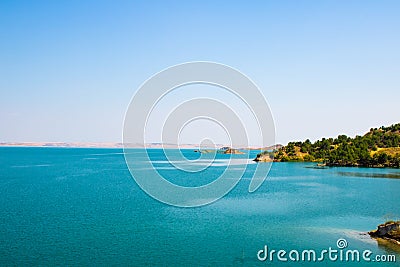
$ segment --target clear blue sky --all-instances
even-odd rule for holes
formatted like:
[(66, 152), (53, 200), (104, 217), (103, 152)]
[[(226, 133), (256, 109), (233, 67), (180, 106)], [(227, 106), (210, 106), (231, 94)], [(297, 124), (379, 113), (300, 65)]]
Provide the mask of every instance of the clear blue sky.
[(2, 0), (0, 6), (0, 141), (70, 141), (121, 142), (124, 113), (135, 90), (151, 75), (171, 65), (189, 61), (216, 61), (238, 69), (252, 78), (264, 93), (272, 109), (276, 124), (277, 142), (285, 143), (291, 140), (315, 139), (344, 133), (350, 135), (360, 134), (373, 127), (399, 122), (400, 76), (400, 1), (241, 1), (167, 1), (14, 1)]

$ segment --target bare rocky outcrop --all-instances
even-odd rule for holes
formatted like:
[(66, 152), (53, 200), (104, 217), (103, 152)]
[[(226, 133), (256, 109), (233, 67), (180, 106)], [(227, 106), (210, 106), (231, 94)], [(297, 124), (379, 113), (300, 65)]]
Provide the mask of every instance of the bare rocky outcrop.
[(268, 152), (265, 152), (258, 154), (254, 160), (256, 162), (272, 162), (273, 160), (273, 154)]
[(209, 149), (195, 150), (195, 152), (199, 152), (203, 154), (211, 153), (226, 154), (245, 154), (245, 153), (237, 149), (236, 149), (229, 147), (223, 147), (217, 150), (213, 149)]
[(377, 229), (369, 232), (368, 234), (372, 237), (377, 239), (381, 238), (391, 242), (400, 246), (400, 221), (389, 221), (385, 223), (380, 225), (379, 225)]
[(231, 148), (227, 148), (223, 153), (224, 154), (245, 154), (245, 153), (239, 150)]

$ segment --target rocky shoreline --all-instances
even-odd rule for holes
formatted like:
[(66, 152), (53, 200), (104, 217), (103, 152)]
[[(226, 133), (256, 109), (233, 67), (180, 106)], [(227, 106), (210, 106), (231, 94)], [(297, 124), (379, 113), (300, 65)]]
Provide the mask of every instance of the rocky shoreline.
[(389, 221), (385, 223), (380, 225), (379, 225), (377, 229), (369, 232), (368, 233), (371, 237), (375, 239), (379, 242), (385, 244), (383, 243), (386, 243), (381, 241), (386, 241), (392, 244), (397, 245), (400, 250), (400, 221)]
[(259, 162), (273, 162), (274, 160), (274, 153), (272, 152), (264, 152), (259, 154), (258, 154), (254, 160), (252, 161)]

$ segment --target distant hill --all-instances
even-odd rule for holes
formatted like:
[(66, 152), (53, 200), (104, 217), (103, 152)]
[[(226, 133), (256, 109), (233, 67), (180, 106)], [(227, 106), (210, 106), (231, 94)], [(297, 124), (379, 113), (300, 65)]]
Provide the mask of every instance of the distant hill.
[(400, 123), (387, 127), (371, 128), (369, 132), (362, 136), (357, 136), (353, 138), (344, 135), (340, 135), (336, 138), (324, 138), (313, 143), (308, 139), (303, 142), (291, 142), (284, 146), (271, 152), (266, 151), (257, 155), (256, 161), (273, 161), (284, 162), (295, 161), (322, 162), (329, 166), (351, 166), (374, 167), (387, 167), (400, 168)]

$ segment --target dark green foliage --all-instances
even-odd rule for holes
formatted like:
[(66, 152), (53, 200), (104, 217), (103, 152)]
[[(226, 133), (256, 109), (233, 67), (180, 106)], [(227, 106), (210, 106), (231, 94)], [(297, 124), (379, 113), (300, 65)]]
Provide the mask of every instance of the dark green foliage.
[[(300, 160), (309, 161), (322, 161), (331, 166), (359, 166), (382, 167), (390, 167), (399, 168), (400, 162), (400, 153), (389, 155), (383, 151), (379, 152), (377, 148), (392, 148), (400, 146), (400, 123), (387, 127), (371, 128), (369, 132), (363, 136), (358, 136), (351, 138), (345, 135), (340, 135), (336, 138), (324, 138), (313, 143), (308, 140), (301, 142), (291, 142), (286, 146), (275, 152), (275, 160), (280, 161), (296, 161)], [(300, 159), (296, 153), (296, 146), (300, 152), (308, 154)], [(373, 151), (377, 152), (371, 153)]]

